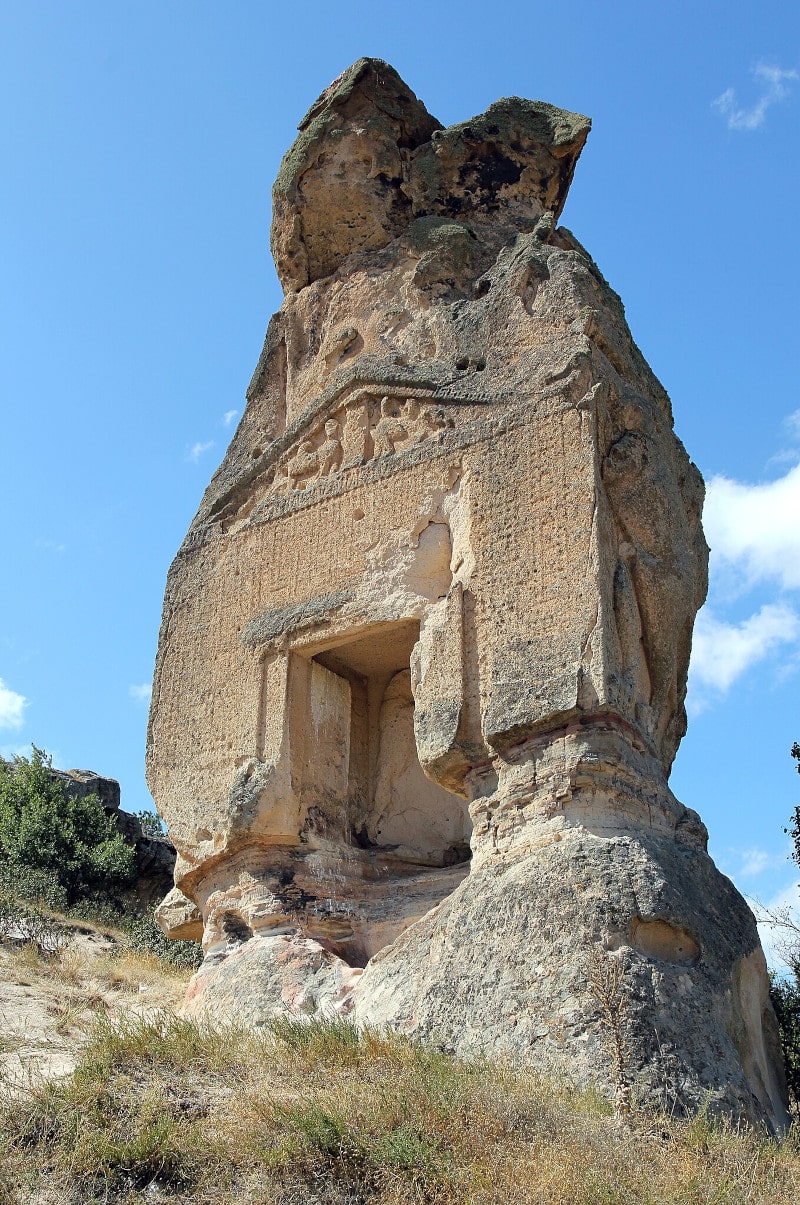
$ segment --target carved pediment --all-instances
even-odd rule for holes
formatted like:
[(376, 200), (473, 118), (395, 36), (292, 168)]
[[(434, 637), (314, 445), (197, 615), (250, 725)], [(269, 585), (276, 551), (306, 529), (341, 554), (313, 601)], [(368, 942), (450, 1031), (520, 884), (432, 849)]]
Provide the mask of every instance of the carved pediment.
[(377, 387), (359, 389), (344, 402), (317, 420), (278, 457), (268, 488), (268, 494), (305, 490), (320, 480), (358, 467), (378, 457), (391, 457), (434, 438), (440, 432), (455, 425), (446, 407), (436, 404), (432, 390), (421, 389), (396, 389), (389, 391)]

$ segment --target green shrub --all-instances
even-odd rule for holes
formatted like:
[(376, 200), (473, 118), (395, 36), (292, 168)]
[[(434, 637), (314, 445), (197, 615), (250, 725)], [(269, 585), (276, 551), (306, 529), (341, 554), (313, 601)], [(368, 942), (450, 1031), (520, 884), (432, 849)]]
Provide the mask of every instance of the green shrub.
[(69, 917), (103, 927), (117, 929), (124, 929), (126, 924), (126, 918), (122, 903), (101, 893), (93, 893), (82, 897), (67, 909)]
[(6, 862), (0, 862), (0, 889), (19, 900), (26, 901), (44, 906), (56, 912), (64, 912), (68, 905), (67, 893), (54, 872), (35, 868), (25, 865)]
[(130, 883), (135, 875), (135, 851), (118, 832), (113, 818), (108, 816), (96, 796), (73, 798), (51, 771), (52, 759), (34, 745), (32, 758), (16, 757), (11, 765), (0, 761), (0, 859), (6, 867), (38, 871), (54, 877), (63, 889), (70, 904), (96, 890), (112, 892)]
[(156, 922), (151, 911), (141, 916), (126, 918), (123, 926), (129, 937), (131, 946), (135, 951), (152, 953), (168, 964), (179, 968), (196, 969), (204, 959), (200, 942), (189, 940), (178, 940), (167, 938)]
[(796, 969), (792, 980), (774, 979), (771, 985), (770, 992), (771, 999), (778, 1021), (790, 1096), (795, 1107), (800, 1109), (800, 975)]

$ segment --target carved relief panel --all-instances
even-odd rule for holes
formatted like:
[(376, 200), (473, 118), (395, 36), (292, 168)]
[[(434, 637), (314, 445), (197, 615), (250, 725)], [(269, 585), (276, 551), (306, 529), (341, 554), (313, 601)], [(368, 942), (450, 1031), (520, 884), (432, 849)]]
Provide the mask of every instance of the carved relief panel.
[(389, 457), (426, 441), (454, 423), (443, 408), (429, 405), (430, 395), (421, 391), (386, 394), (362, 390), (319, 422), (277, 462), (270, 493), (305, 489), (322, 479), (382, 456)]

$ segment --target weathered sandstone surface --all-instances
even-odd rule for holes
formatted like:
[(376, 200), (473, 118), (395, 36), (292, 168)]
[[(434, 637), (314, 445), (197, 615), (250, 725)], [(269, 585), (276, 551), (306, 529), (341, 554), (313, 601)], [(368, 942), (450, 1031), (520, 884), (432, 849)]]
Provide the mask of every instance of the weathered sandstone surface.
[(206, 957), (186, 1000), (189, 1013), (258, 1023), (277, 1012), (340, 1014), (433, 1037), (458, 1051), (512, 1055), (609, 1083), (614, 1073), (587, 975), (592, 950), (625, 966), (626, 1069), (638, 1097), (681, 1110), (702, 1104), (783, 1125), (785, 1098), (763, 956), (749, 908), (708, 857), (704, 825), (669, 792), (667, 775), (686, 725), (684, 701), (693, 619), (706, 594), (707, 549), (700, 524), (703, 482), (672, 429), (671, 402), (631, 339), (621, 304), (579, 242), (557, 223), (590, 120), (531, 100), (503, 99), (474, 119), (444, 130), (385, 62), (363, 59), (342, 75), (311, 108), (275, 182), (272, 246), (286, 301), (271, 321), (240, 425), (168, 575), (148, 741), (149, 784), (178, 851), (175, 886), (163, 910), (164, 927), (181, 936), (202, 930)]

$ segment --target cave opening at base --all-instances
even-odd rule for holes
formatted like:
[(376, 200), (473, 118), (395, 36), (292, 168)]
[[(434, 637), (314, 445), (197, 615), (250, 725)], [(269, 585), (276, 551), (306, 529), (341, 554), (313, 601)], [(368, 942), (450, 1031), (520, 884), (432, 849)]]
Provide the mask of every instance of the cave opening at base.
[(382, 624), (317, 652), (311, 658), (310, 734), (328, 819), (333, 808), (339, 822), (337, 826), (350, 844), (401, 863), (425, 867), (446, 867), (469, 861), (471, 822), (466, 801), (426, 777), (419, 760), (414, 735), (414, 702), (411, 684), (411, 655), (419, 636), (419, 621), (411, 620)]

